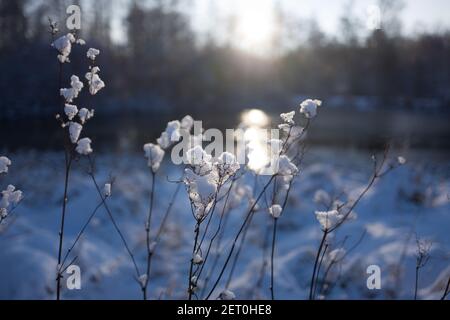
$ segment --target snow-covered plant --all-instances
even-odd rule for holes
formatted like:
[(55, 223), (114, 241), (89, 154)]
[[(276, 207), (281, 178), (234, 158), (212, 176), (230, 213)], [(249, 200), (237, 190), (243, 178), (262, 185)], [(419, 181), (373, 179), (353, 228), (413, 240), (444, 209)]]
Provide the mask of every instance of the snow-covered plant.
[[(71, 169), (75, 159), (81, 156), (88, 156), (93, 152), (91, 139), (87, 137), (81, 137), (83, 127), (90, 118), (94, 117), (94, 110), (90, 110), (77, 106), (75, 101), (80, 95), (85, 85), (76, 74), (70, 77), (70, 87), (63, 87), (62, 82), (62, 78), (60, 75), (59, 94), (62, 98), (61, 113), (56, 114), (56, 119), (61, 122), (61, 126), (64, 130), (65, 151), (65, 177), (59, 237), (58, 264), (57, 287), (56, 291), (57, 299), (60, 299), (62, 262), (62, 253), (65, 225), (64, 227), (68, 198), (68, 192)], [(63, 35), (52, 42), (52, 47), (58, 52), (57, 57), (59, 64), (59, 74), (63, 75), (63, 66), (70, 62), (70, 57), (74, 45), (84, 46), (86, 42), (82, 39), (77, 39), (75, 32)], [(100, 78), (98, 74), (100, 70), (95, 64), (96, 57), (100, 54), (99, 50), (90, 48), (87, 52), (87, 56), (89, 60), (89, 71), (86, 75), (90, 95), (92, 96), (98, 93), (101, 89), (105, 87), (105, 83)], [(59, 31), (56, 23), (50, 21), (50, 30), (52, 37), (55, 37)]]
[(159, 169), (162, 161), (164, 157), (165, 152), (159, 145), (155, 145), (155, 144), (150, 143), (145, 145), (144, 146), (145, 157), (148, 159), (148, 165), (151, 169), (153, 172), (157, 172)]
[(432, 242), (424, 239), (421, 239), (417, 237), (416, 240), (416, 244), (417, 248), (416, 253), (416, 258), (415, 277), (415, 281), (414, 300), (417, 300), (418, 289), (419, 285), (419, 279), (420, 269), (422, 269), (428, 262), (430, 258), (430, 251), (432, 247)]
[(87, 52), (87, 56), (90, 60), (94, 61), (99, 54), (100, 54), (100, 50), (93, 48), (89, 48)]
[(0, 174), (4, 174), (8, 173), (9, 167), (12, 163), (10, 159), (4, 156), (1, 156), (0, 159)]
[[(18, 191), (14, 185), (8, 185), (6, 189), (1, 192), (0, 207), (0, 225), (10, 216), (19, 204), (23, 199), (23, 192), (19, 190)], [(4, 156), (0, 156), (0, 174), (7, 174), (12, 163), (10, 159)]]
[[(215, 209), (220, 201), (219, 196), (223, 187), (230, 182), (224, 201), (222, 212), (219, 218), (220, 220), (219, 227), (215, 233), (216, 237), (220, 231), (222, 221), (234, 180), (241, 167), (237, 160), (235, 155), (229, 152), (223, 152), (215, 159), (203, 149), (201, 145), (196, 145), (188, 150), (184, 156), (187, 164), (184, 173), (184, 181), (191, 206), (192, 213), (196, 223), (194, 231), (195, 235), (194, 241), (193, 254), (190, 265), (189, 279), (196, 278), (195, 283), (190, 280), (188, 288), (189, 299), (192, 299), (194, 292), (204, 268), (209, 256), (215, 237), (212, 238), (207, 245), (206, 254), (202, 261), (202, 265), (198, 266), (198, 261), (194, 258), (199, 256), (202, 251), (202, 246), (214, 215)], [(203, 222), (208, 219), (201, 238), (200, 240), (201, 227)]]
[(76, 43), (76, 39), (74, 35), (75, 34), (69, 33), (65, 35), (64, 35), (57, 39), (52, 43), (52, 45), (59, 53), (57, 57), (60, 63), (63, 63), (70, 62), (69, 56), (70, 56), (72, 49), (72, 44)]
[[(181, 135), (180, 133), (181, 125), (180, 121), (176, 120), (177, 121), (172, 121), (167, 124), (167, 128), (166, 129), (157, 140), (157, 142), (160, 146), (163, 149), (167, 149), (176, 142), (180, 141)], [(191, 124), (187, 123), (189, 120), (185, 120), (185, 126), (188, 127)]]
[(306, 118), (311, 119), (316, 117), (317, 113), (317, 108), (321, 106), (322, 104), (323, 103), (319, 100), (315, 100), (310, 99), (303, 101), (300, 105), (300, 113), (304, 114)]
[[(282, 121), (278, 126), (283, 136), (279, 139), (272, 139), (265, 142), (271, 147), (269, 153), (271, 164), (275, 169), (270, 176), (260, 177), (265, 179), (265, 183), (257, 195), (251, 196), (251, 205), (244, 217), (243, 221), (231, 245), (231, 248), (220, 271), (218, 276), (205, 298), (209, 299), (219, 283), (231, 259), (232, 261), (232, 269), (228, 278), (227, 287), (230, 282), (232, 273), (244, 241), (251, 222), (255, 213), (261, 206), (260, 200), (270, 198), (271, 202), (267, 204), (267, 210), (272, 218), (273, 222), (271, 268), (271, 295), (274, 300), (274, 260), (277, 224), (288, 203), (289, 194), (292, 188), (294, 180), (300, 173), (300, 166), (303, 160), (304, 148), (302, 142), (312, 120), (317, 114), (317, 108), (322, 102), (315, 100), (306, 100), (301, 105), (300, 114), (306, 122), (305, 127), (297, 126), (295, 121), (296, 111), (290, 111), (279, 115)], [(208, 171), (209, 157), (205, 156), (198, 148), (193, 153), (200, 164), (194, 167), (197, 172)], [(259, 169), (245, 168), (250, 169), (248, 173), (259, 176), (261, 172), (269, 172)], [(236, 248), (237, 250), (234, 261), (231, 258)], [(244, 140), (247, 145), (251, 144), (251, 140)], [(232, 204), (235, 202), (232, 196)]]
[[(85, 77), (88, 81), (89, 87), (89, 91), (91, 95), (96, 95), (99, 91), (105, 87), (105, 84), (103, 80), (99, 77), (100, 68), (96, 66), (93, 65), (90, 67), (90, 71), (86, 73)], [(92, 64), (94, 63), (95, 59), (90, 59), (92, 60)]]
[[(357, 215), (354, 210), (359, 203), (379, 179), (383, 177), (391, 171), (406, 163), (405, 157), (398, 157), (396, 161), (388, 161), (389, 149), (389, 144), (384, 150), (382, 159), (380, 163), (375, 155), (372, 156), (373, 164), (373, 172), (367, 186), (359, 194), (355, 199), (349, 199), (345, 202), (335, 201), (331, 203), (331, 198), (322, 191), (318, 195), (316, 192), (316, 202), (327, 202), (329, 210), (327, 211), (316, 211), (315, 215), (321, 227), (322, 233), (322, 238), (316, 255), (310, 284), (309, 299), (312, 300), (316, 298), (318, 271), (321, 267), (323, 261), (319, 258), (323, 255), (324, 248), (328, 248), (327, 240), (330, 235), (348, 221), (356, 219)], [(311, 105), (312, 101), (308, 101), (305, 105)]]
[[(140, 276), (138, 281), (141, 287), (144, 300), (147, 300), (147, 290), (150, 278), (151, 263), (157, 245), (159, 241), (166, 222), (172, 208), (172, 204), (179, 191), (179, 186), (176, 190), (172, 197), (172, 200), (167, 209), (155, 236), (151, 236), (151, 229), (154, 205), (154, 197), (156, 186), (156, 175), (160, 168), (167, 150), (175, 143), (180, 140), (183, 132), (189, 134), (193, 126), (194, 121), (192, 117), (188, 115), (180, 121), (177, 120), (169, 122), (165, 130), (157, 140), (156, 144), (152, 143), (148, 143), (143, 146), (144, 155), (147, 160), (147, 164), (150, 169), (151, 178), (150, 197), (150, 202), (149, 209), (145, 226), (147, 256), (146, 273)], [(92, 70), (93, 74), (99, 70)]]

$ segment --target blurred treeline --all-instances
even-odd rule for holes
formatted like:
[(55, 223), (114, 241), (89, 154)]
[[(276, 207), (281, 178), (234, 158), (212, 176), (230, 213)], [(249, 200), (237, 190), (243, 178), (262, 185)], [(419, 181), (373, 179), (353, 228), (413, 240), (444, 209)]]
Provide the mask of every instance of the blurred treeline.
[[(111, 37), (113, 16), (112, 0), (78, 1), (50, 0), (0, 0), (0, 117), (5, 118), (28, 116), (35, 118), (39, 115), (47, 117), (57, 109), (57, 56), (50, 46), (51, 37), (48, 31), (48, 17), (60, 21), (61, 32), (65, 32), (65, 9), (68, 4), (80, 4), (83, 10), (81, 37), (88, 41), (88, 46), (101, 48), (100, 64), (107, 89), (97, 98), (96, 107), (102, 106), (102, 113), (124, 113), (133, 115), (145, 112), (171, 115), (208, 113), (214, 116), (228, 116), (230, 109), (264, 105), (268, 107), (291, 106), (296, 96), (308, 95), (349, 107), (353, 102), (378, 108), (397, 108), (431, 110), (446, 110), (450, 104), (450, 31), (416, 33), (405, 36), (402, 32), (399, 16), (401, 6), (399, 1), (381, 0), (383, 12), (383, 24), (381, 29), (368, 32), (363, 21), (351, 14), (351, 7), (341, 19), (337, 37), (323, 34), (315, 20), (297, 21), (281, 10), (277, 13), (278, 28), (272, 44), (273, 48), (271, 55), (256, 55), (240, 50), (231, 41), (217, 41), (213, 31), (201, 40), (191, 27), (189, 15), (180, 8), (189, 4), (189, 0), (170, 1), (156, 0), (126, 2), (128, 6), (121, 22), (127, 32), (123, 42), (114, 42)], [(77, 48), (72, 55), (72, 63), (65, 69), (68, 74), (72, 72), (82, 76), (87, 65), (83, 49)], [(231, 26), (230, 34), (222, 38), (233, 39)]]

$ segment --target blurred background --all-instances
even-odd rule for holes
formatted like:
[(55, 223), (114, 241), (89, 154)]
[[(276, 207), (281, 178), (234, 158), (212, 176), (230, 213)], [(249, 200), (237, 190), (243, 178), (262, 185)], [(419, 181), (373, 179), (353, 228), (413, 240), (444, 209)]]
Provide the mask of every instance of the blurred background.
[[(99, 148), (117, 151), (140, 151), (143, 143), (158, 136), (168, 120), (178, 119), (187, 114), (204, 121), (204, 127), (231, 128), (237, 126), (244, 109), (260, 109), (273, 118), (283, 111), (295, 109), (305, 97), (319, 98), (324, 101), (324, 109), (309, 138), (317, 145), (372, 147), (387, 139), (395, 140), (403, 147), (426, 148), (447, 152), (450, 146), (450, 130), (448, 124), (450, 108), (450, 3), (445, 0), (314, 1), (310, 0), (95, 0), (74, 1), (54, 0), (0, 0), (0, 132), (3, 137), (2, 146), (9, 149), (21, 148), (60, 149), (54, 116), (60, 107), (57, 92), (58, 67), (49, 32), (48, 19), (59, 21), (60, 30), (65, 33), (66, 9), (69, 4), (79, 4), (82, 9), (82, 36), (90, 46), (102, 50), (99, 62), (107, 87), (90, 106), (82, 98), (80, 105), (97, 108), (96, 124), (87, 129)], [(83, 73), (87, 66), (83, 48), (76, 48), (70, 65), (65, 68), (65, 76)]]

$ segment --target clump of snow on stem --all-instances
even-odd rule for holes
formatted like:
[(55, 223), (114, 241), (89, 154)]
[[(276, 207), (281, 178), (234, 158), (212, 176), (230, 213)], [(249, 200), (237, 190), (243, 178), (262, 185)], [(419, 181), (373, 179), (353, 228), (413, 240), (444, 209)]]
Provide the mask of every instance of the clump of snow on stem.
[(12, 163), (10, 159), (4, 156), (1, 156), (0, 159), (0, 174), (4, 173), (8, 173), (9, 167)]
[(285, 113), (280, 114), (281, 119), (283, 120), (285, 124), (291, 125), (295, 124), (294, 120), (293, 119), (296, 113), (295, 111), (291, 111), (293, 112)]
[(317, 108), (321, 106), (322, 104), (323, 103), (319, 100), (316, 100), (308, 99), (304, 101), (303, 101), (300, 106), (300, 113), (304, 114), (307, 119), (311, 119), (316, 117), (317, 113)]
[(87, 55), (87, 56), (90, 60), (94, 61), (99, 54), (100, 54), (100, 50), (93, 48), (89, 48), (86, 55)]
[(357, 214), (353, 211), (349, 213), (343, 214), (337, 210), (331, 210), (329, 211), (316, 211), (315, 213), (316, 217), (324, 231), (329, 230), (344, 222), (351, 220), (353, 220), (357, 218)]
[(61, 88), (60, 91), (60, 95), (63, 96), (67, 103), (72, 103), (74, 99), (76, 99), (84, 86), (82, 82), (80, 80), (76, 75), (72, 75), (71, 80), (71, 88)]
[(88, 110), (87, 108), (83, 108), (79, 110), (78, 115), (82, 124), (84, 124), (87, 120), (91, 119), (94, 115), (94, 110)]
[(88, 155), (92, 153), (93, 151), (91, 144), (92, 143), (91, 139), (87, 138), (83, 138), (78, 141), (76, 149), (77, 152), (82, 155)]
[(218, 160), (215, 165), (216, 165), (218, 172), (219, 175), (222, 180), (225, 181), (230, 177), (232, 176), (240, 169), (240, 165), (237, 161), (235, 156), (231, 153), (227, 152), (223, 152), (219, 157)]
[(213, 165), (212, 160), (212, 156), (208, 154), (204, 151), (202, 147), (198, 145), (191, 149), (186, 152), (186, 158), (187, 164), (191, 166), (194, 172), (198, 175), (204, 175), (212, 171)]
[(215, 199), (216, 194), (218, 187), (218, 182), (219, 178), (216, 170), (211, 170), (208, 174), (200, 175), (195, 172), (192, 169), (188, 168), (185, 171), (185, 175), (184, 180), (189, 196), (191, 203), (193, 206), (195, 216), (197, 220), (203, 219), (208, 213)]
[(338, 210), (332, 210), (330, 211), (316, 211), (316, 217), (320, 224), (323, 230), (328, 230), (332, 228), (338, 224), (340, 222), (341, 218)]
[(98, 74), (98, 72), (101, 70), (97, 67), (91, 67), (90, 72), (86, 73), (85, 77), (88, 81), (89, 85), (89, 91), (91, 95), (96, 95), (99, 91), (105, 87), (105, 84)]
[(194, 255), (193, 258), (193, 262), (195, 265), (199, 265), (203, 263), (204, 261), (204, 260), (200, 254), (198, 253)]
[(80, 124), (76, 122), (70, 122), (69, 125), (69, 135), (72, 143), (77, 143), (78, 139), (79, 139), (83, 126)]
[(69, 120), (73, 120), (73, 118), (77, 115), (78, 111), (78, 110), (77, 106), (69, 104), (65, 104), (65, 106), (64, 110), (66, 115)]
[(282, 212), (282, 207), (280, 205), (276, 204), (274, 205), (273, 205), (269, 208), (269, 212), (271, 216), (275, 219), (277, 219), (281, 216)]
[(111, 188), (111, 183), (106, 183), (104, 186), (103, 190), (103, 194), (105, 198), (106, 198), (110, 197), (112, 193)]
[(21, 190), (16, 190), (16, 187), (12, 185), (8, 185), (7, 189), (2, 191), (2, 197), (0, 203), (0, 222), (4, 220), (8, 215), (10, 210), (11, 210), (18, 205), (23, 198), (23, 194)]
[(283, 155), (279, 157), (278, 162), (278, 171), (277, 173), (282, 176), (289, 178), (293, 178), (297, 173), (298, 175), (299, 170), (295, 164), (290, 160), (288, 156), (284, 155)]
[(148, 160), (148, 165), (152, 170), (154, 172), (158, 171), (160, 167), (162, 161), (164, 157), (165, 151), (158, 145), (154, 145), (156, 144), (148, 143), (150, 144), (145, 144), (144, 147), (145, 156)]
[(181, 121), (181, 125), (180, 123), (181, 129), (188, 131), (186, 132), (190, 132), (194, 124), (194, 120), (190, 115), (186, 115)]
[[(181, 125), (180, 121), (176, 120), (168, 123), (166, 128), (165, 130), (157, 140), (157, 142), (163, 149), (167, 149), (168, 148), (174, 143), (179, 141), (181, 137), (180, 131)], [(189, 127), (188, 121), (185, 120), (185, 125)]]
[(73, 34), (69, 33), (67, 35), (63, 35), (63, 36), (55, 40), (52, 44), (53, 47), (59, 51), (58, 59), (61, 63), (70, 62), (69, 58), (72, 48), (72, 44), (76, 42), (76, 40)]
[(405, 165), (407, 161), (405, 157), (401, 156), (400, 155), (397, 159), (398, 164), (401, 165)]

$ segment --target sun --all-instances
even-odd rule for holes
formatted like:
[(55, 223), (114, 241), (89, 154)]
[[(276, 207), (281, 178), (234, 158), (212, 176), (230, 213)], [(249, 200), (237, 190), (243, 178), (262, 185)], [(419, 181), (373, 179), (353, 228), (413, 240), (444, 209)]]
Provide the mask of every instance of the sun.
[(276, 27), (274, 10), (272, 1), (268, 0), (247, 0), (239, 2), (236, 15), (236, 41), (239, 47), (245, 50), (255, 53), (263, 54), (270, 50)]

